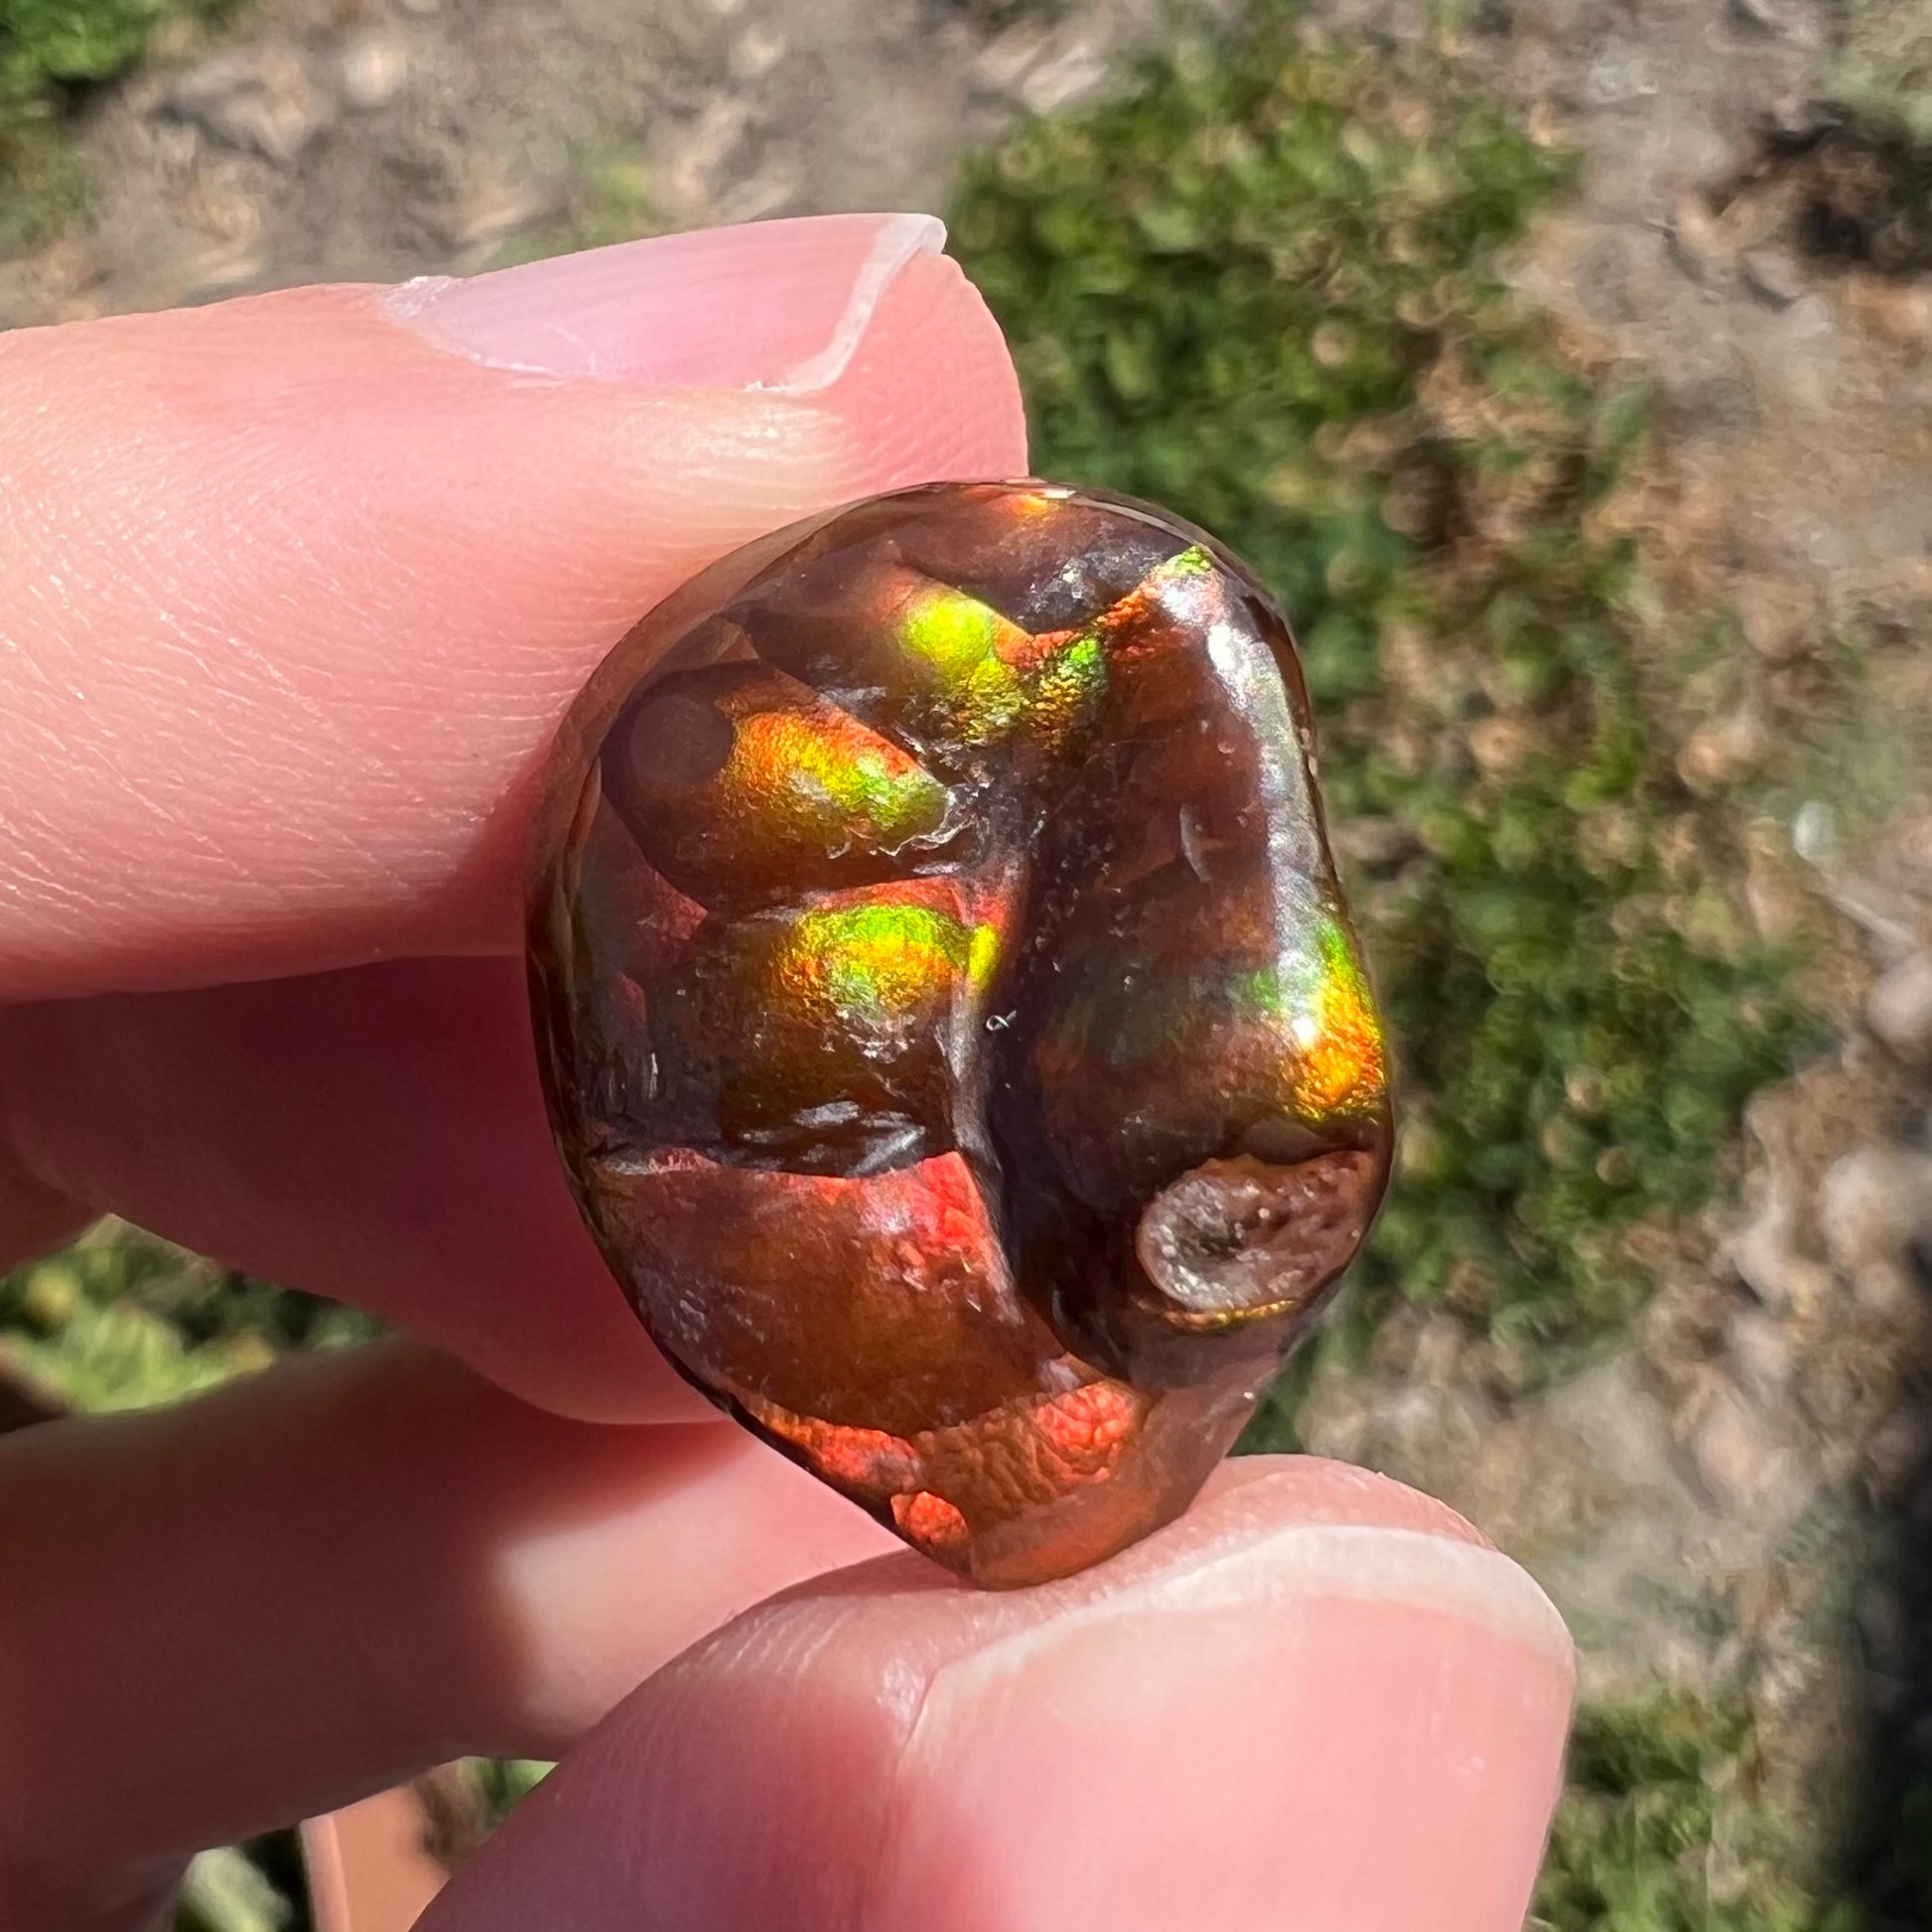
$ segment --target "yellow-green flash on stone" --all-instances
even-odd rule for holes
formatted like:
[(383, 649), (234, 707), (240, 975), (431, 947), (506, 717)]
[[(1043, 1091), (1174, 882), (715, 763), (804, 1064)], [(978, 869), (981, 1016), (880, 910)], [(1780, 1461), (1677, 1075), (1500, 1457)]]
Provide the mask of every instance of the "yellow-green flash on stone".
[(944, 997), (958, 975), (976, 992), (982, 991), (997, 961), (1000, 935), (992, 924), (969, 924), (935, 906), (887, 898), (812, 910), (800, 915), (785, 946), (779, 969), (781, 979), (801, 998), (827, 1004), (843, 1021), (857, 1026), (879, 1026)]

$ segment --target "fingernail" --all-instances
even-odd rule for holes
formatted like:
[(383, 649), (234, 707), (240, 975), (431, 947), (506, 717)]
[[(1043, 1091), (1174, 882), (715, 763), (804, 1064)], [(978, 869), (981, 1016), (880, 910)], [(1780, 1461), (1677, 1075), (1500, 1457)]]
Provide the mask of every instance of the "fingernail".
[(944, 225), (923, 214), (850, 214), (761, 222), (648, 239), (558, 257), (471, 278), (421, 278), (390, 291), (384, 300), (393, 318), (444, 348), (494, 366), (537, 374), (653, 387), (727, 388), (805, 396), (830, 386), (843, 373), (885, 295), (907, 261), (943, 247)]

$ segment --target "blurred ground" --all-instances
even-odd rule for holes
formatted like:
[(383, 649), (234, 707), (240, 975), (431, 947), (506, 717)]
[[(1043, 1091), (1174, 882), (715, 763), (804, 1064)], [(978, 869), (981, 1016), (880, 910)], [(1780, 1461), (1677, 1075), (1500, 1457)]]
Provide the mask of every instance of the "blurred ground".
[(995, 133), (1020, 106), (1050, 110), (1097, 86), (1110, 51), (1151, 30), (1159, 9), (1149, 0), (1113, 0), (1053, 22), (1033, 9), (950, 0), (572, 0), (539, 9), (515, 0), (296, 0), (254, 10), (208, 54), (137, 75), (91, 109), (85, 138), (97, 192), (87, 229), (0, 275), (0, 317), (12, 323), (205, 300), (238, 290), (324, 279), (390, 279), (430, 271), (465, 271), (538, 248), (550, 231), (691, 225), (809, 210), (943, 207), (958, 153)]
[[(1821, 898), (1838, 918), (1815, 932), (1814, 989), (1839, 1035), (1833, 1051), (1751, 1102), (1739, 1190), (1654, 1254), (1659, 1294), (1627, 1348), (1539, 1401), (1499, 1405), (1459, 1363), (1465, 1341), (1454, 1322), (1418, 1311), (1384, 1324), (1371, 1377), (1329, 1380), (1303, 1418), (1311, 1445), (1390, 1467), (1449, 1497), (1535, 1566), (1580, 1629), (1593, 1695), (1632, 1697), (1659, 1681), (1743, 1699), (1759, 1725), (1753, 1775), (1816, 1834), (1868, 1831), (1873, 1738), (1888, 1752), (1877, 1777), (1924, 1790), (1928, 1768), (1923, 1575), (1932, 1505), (1925, 1263), (1932, 1237), (1932, 655), (1925, 626), (1932, 577), (1932, 300), (1910, 53), (1932, 26), (1925, 9), (1854, 10), (1737, 0), (1732, 6), (1501, 6), (1477, 17), (1469, 55), (1540, 128), (1586, 155), (1578, 193), (1541, 223), (1512, 266), (1517, 287), (1612, 364), (1639, 366), (1660, 393), (1665, 469), (1646, 526), (1646, 549), (1679, 600), (1729, 607), (1733, 645), (1681, 685), (1679, 773), (1701, 798), (1733, 793), (1806, 738), (1817, 753), (1790, 765), (1783, 814), (1752, 813), (1747, 902), (1767, 932), (1808, 924)], [(1880, 1923), (1927, 1923), (1932, 1893), (1875, 1880)], [(1847, 709), (1821, 702), (1820, 652), (1857, 655)], [(1400, 11), (1346, 8), (1354, 23), (1413, 35)], [(1809, 866), (1808, 879), (1769, 863), (1782, 836)], [(1922, 1843), (1924, 1802), (1901, 1830)]]
[[(1586, 1648), (1578, 1782), (1541, 1909), (1552, 1926), (1690, 1932), (1691, 1927), (1932, 1926), (1932, 163), (1927, 9), (1900, 0), (1487, 0), (1448, 37), (1408, 0), (1316, 0), (1297, 47), (1368, 43), (1372, 78), (1328, 67), (1287, 95), (1297, 113), (1341, 87), (1342, 127), (1430, 155), (1435, 72), (1447, 57), (1504, 102), (1528, 153), (1575, 151), (1577, 171), (1500, 259), (1514, 321), (1475, 320), (1477, 284), (1446, 277), (1427, 352), (1358, 419), (1315, 411), (1316, 482), (1276, 453), (1269, 485), (1214, 517), (1225, 480), (1174, 466), (1162, 491), (1161, 374), (1136, 394), (1135, 354), (1173, 345), (1160, 301), (1086, 300), (1070, 325), (1010, 211), (1037, 194), (995, 168), (961, 208), (961, 251), (985, 277), (1022, 349), (1051, 456), (1096, 480), (1130, 480), (1217, 523), (1242, 513), (1314, 533), (1283, 543), (1281, 573), (1320, 564), (1295, 602), (1297, 621), (1376, 630), (1369, 689), (1337, 684), (1327, 715), (1346, 748), (1416, 747), (1429, 810), (1495, 829), (1539, 746), (1581, 759), (1563, 703), (1498, 694), (1480, 626), (1528, 577), (1615, 633), (1650, 761), (1630, 797), (1541, 821), (1546, 837), (1609, 839), (1641, 819), (1651, 871), (1623, 868), (1619, 897), (1528, 900), (1554, 955), (1655, 915), (1732, 977), (1664, 987), (1706, 1035), (1742, 1036), (1764, 1003), (1803, 1005), (1818, 1044), (1747, 1061), (1741, 1134), (1725, 1101), (1704, 1201), (1669, 1202), (1620, 1169), (1584, 1062), (1556, 1067), (1558, 1110), (1525, 1117), (1520, 1136), (1544, 1169), (1562, 1168), (1569, 1135), (1627, 1222), (1612, 1257), (1555, 1267), (1497, 1186), (1461, 1185), (1563, 1310), (1490, 1295), (1468, 1265), (1361, 1295), (1376, 1318), (1310, 1376), (1292, 1426), (1301, 1441), (1418, 1481), (1530, 1563), (1572, 1619)], [(468, 269), (668, 225), (813, 209), (900, 205), (945, 210), (960, 160), (1038, 111), (1064, 120), (1120, 86), (1122, 52), (1169, 37), (1151, 0), (263, 0), (219, 29), (176, 23), (137, 72), (88, 98), (78, 121), (92, 218), (0, 265), (0, 325), (72, 318), (313, 279)], [(88, 1403), (182, 1392), (272, 1347), (324, 1338), (119, 1237), (20, 1278), (0, 1298), (11, 1353)], [(1508, 529), (1452, 515), (1419, 523), (1389, 494), (1401, 474), (1476, 498), (1483, 458), (1438, 463), (1469, 416), (1509, 412), (1449, 379), (1458, 352), (1520, 352), (1560, 365), (1584, 399), (1648, 388), (1654, 436), (1586, 514), (1574, 489), (1508, 497)], [(1405, 903), (1458, 916), (1456, 865), (1429, 843), (1435, 822), (1371, 772), (1341, 842), (1401, 954)], [(1411, 544), (1385, 568), (1451, 586), (1436, 597), (1421, 662), (1330, 570), (1369, 479), (1381, 529)], [(1207, 192), (1082, 242), (1157, 282), (1197, 271), (1231, 219)], [(1613, 592), (1537, 547), (1550, 523), (1574, 515), (1627, 543), (1638, 566)], [(1181, 69), (1173, 112), (1097, 123), (1092, 143), (1188, 136), (1234, 85)], [(1470, 135), (1450, 201), (1473, 245), (1506, 227)], [(160, 1298), (165, 1365), (100, 1368), (109, 1341)], [(1317, 382), (1356, 379), (1313, 312), (1284, 311)], [(1090, 357), (1083, 319), (1097, 307), (1140, 319)], [(1417, 1049), (1431, 1092), (1470, 1086), (1450, 1056)], [(1694, 1087), (1697, 1065), (1659, 1055), (1657, 1077)], [(1365, 229), (1377, 250), (1402, 246), (1402, 224)]]

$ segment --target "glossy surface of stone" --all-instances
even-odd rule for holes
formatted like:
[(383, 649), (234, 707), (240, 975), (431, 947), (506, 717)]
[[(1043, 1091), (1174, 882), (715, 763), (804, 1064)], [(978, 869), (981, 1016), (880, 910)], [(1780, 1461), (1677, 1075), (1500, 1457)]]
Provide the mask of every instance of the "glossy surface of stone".
[(646, 617), (599, 671), (559, 736), (539, 838), (529, 937), (545, 1080), (559, 1146), (591, 1230), (660, 1347), (712, 1399), (936, 1559), (988, 1585), (1030, 1584), (1092, 1564), (1184, 1508), (1358, 1247), (1385, 1187), (1391, 1133), (1383, 1035), (1329, 858), (1312, 781), (1308, 702), (1287, 626), (1250, 575), (1202, 534), (1143, 505), (1034, 483), (925, 486), (821, 516), (734, 553)]

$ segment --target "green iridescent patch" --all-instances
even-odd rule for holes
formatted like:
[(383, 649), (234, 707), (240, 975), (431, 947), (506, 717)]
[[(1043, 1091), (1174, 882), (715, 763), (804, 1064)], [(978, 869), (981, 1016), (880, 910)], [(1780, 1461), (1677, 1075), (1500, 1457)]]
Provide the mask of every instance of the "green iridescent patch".
[(943, 995), (956, 975), (964, 974), (976, 991), (983, 986), (998, 956), (997, 929), (985, 924), (970, 925), (930, 905), (877, 900), (808, 912), (800, 918), (787, 949), (792, 971), (807, 977), (844, 1022), (858, 1027), (877, 1026), (898, 1019)]
[(1035, 733), (1049, 749), (1057, 749), (1097, 704), (1105, 683), (1105, 647), (1095, 629), (1037, 638), (977, 599), (949, 587), (934, 585), (907, 602), (897, 631), (902, 645), (937, 675), (947, 726), (965, 744), (989, 748), (1021, 729)]

